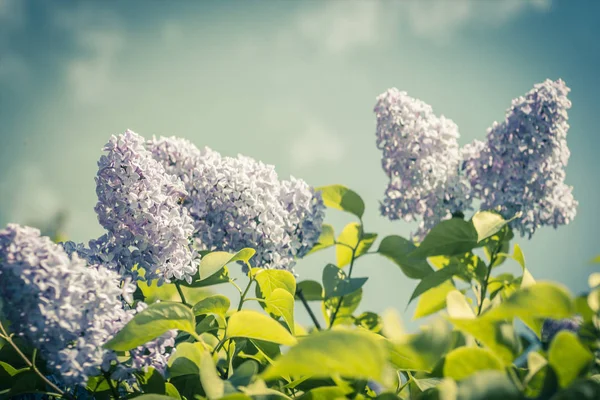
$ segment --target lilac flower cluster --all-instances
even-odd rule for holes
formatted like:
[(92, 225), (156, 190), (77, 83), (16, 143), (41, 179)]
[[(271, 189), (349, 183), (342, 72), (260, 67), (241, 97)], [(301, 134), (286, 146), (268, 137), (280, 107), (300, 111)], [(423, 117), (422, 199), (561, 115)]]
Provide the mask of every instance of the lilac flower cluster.
[(430, 106), (393, 88), (378, 96), (375, 111), (377, 118), (377, 145), (383, 152), (382, 166), (390, 180), (381, 208), (382, 214), (391, 219), (421, 220), (419, 230), (413, 236), (420, 239), (438, 222), (456, 212), (469, 211), (474, 198), (481, 200), (481, 209), (496, 209), (506, 218), (516, 217), (510, 225), (524, 236), (531, 236), (539, 227), (549, 225), (555, 227), (569, 223), (575, 216), (577, 204), (572, 195), (572, 188), (565, 184), (565, 169), (569, 157), (566, 136), (568, 130), (567, 111), (571, 105), (567, 97), (569, 90), (562, 80), (545, 80), (524, 96), (515, 99), (503, 122), (494, 124), (488, 131), (486, 142), (475, 141), (461, 149), (457, 145), (458, 129), (452, 121), (434, 115)]
[(114, 374), (121, 379), (133, 379), (133, 372), (149, 365), (164, 373), (170, 349), (174, 346), (175, 331), (169, 332), (159, 338), (131, 351), (131, 360), (126, 363), (118, 363), (116, 354), (101, 347), (111, 338), (146, 305), (141, 303), (133, 310), (123, 306), (122, 299), (133, 291), (133, 286), (116, 272), (99, 265), (88, 265), (77, 253), (72, 245), (67, 246), (72, 254), (42, 235), (38, 229), (10, 224), (0, 232), (0, 297), (5, 315), (11, 322), (11, 328), (39, 350), (51, 369), (64, 385), (84, 385), (89, 377), (97, 375), (102, 371), (108, 371), (114, 366)]
[(573, 197), (572, 188), (565, 184), (566, 168), (570, 153), (566, 141), (567, 132), (569, 128), (567, 110), (572, 106), (567, 97), (569, 89), (562, 80), (553, 81), (548, 80), (536, 85), (526, 95), (513, 100), (511, 108), (507, 111), (505, 120), (495, 124), (488, 130), (487, 139), (478, 156), (466, 161), (466, 170), (476, 195), (482, 202), (481, 207), (485, 209), (497, 209), (505, 218), (511, 218), (519, 213), (523, 215), (511, 222), (511, 226), (520, 232), (522, 236), (531, 236), (540, 226), (556, 226), (568, 224), (575, 216), (578, 203)]
[(42, 237), (37, 229), (11, 224), (0, 232), (0, 296), (4, 305), (3, 311), (12, 324), (11, 330), (20, 334), (40, 351), (48, 363), (49, 367), (59, 375), (66, 384), (85, 384), (87, 377), (98, 374), (107, 352), (101, 347), (129, 318), (122, 307), (121, 300), (120, 275), (101, 266), (89, 266), (75, 254), (69, 257), (65, 251), (47, 237)]
[(197, 256), (190, 246), (190, 241), (193, 231), (193, 222), (186, 209), (179, 204), (181, 198), (187, 195), (182, 180), (167, 173), (162, 165), (153, 159), (152, 154), (145, 149), (144, 138), (129, 130), (118, 137), (112, 136), (104, 149), (108, 153), (102, 156), (98, 163), (99, 169), (96, 179), (98, 202), (95, 208), (101, 225), (109, 232), (99, 239), (91, 242), (90, 246), (100, 262), (117, 267), (122, 275), (138, 277), (133, 266), (142, 267), (145, 271), (145, 279), (149, 280), (158, 279), (160, 283), (174, 279), (191, 281), (191, 277), (197, 272)]
[(187, 140), (162, 137), (148, 141), (147, 147), (168, 172), (183, 181), (187, 192), (184, 203), (194, 221), (194, 236), (198, 247), (205, 250), (237, 251), (245, 247), (255, 248), (257, 253), (251, 260), (252, 266), (292, 270), (296, 258), (305, 255), (319, 237), (324, 216), (324, 206), (319, 194), (303, 181), (293, 178), (287, 181), (280, 181), (273, 167), (241, 155), (235, 158), (222, 156), (208, 147), (200, 150)]
[(407, 221), (422, 219), (419, 230), (414, 236), (421, 239), (427, 231), (441, 220), (450, 217), (452, 213), (469, 209), (472, 200), (469, 185), (460, 173), (461, 159), (461, 152), (457, 141), (459, 136), (458, 128), (454, 122), (444, 117), (437, 117), (433, 112), (432, 107), (421, 101), (409, 96), (405, 93), (393, 88), (378, 96), (374, 110), (377, 118), (376, 136), (377, 140), (377, 147), (383, 151), (382, 166), (390, 180), (381, 207), (382, 214), (393, 220), (402, 218)]
[(583, 319), (579, 316), (575, 317), (557, 320), (553, 319), (545, 319), (542, 327), (541, 338), (542, 343), (549, 344), (552, 340), (559, 332), (564, 330), (576, 333), (580, 328), (583, 323)]

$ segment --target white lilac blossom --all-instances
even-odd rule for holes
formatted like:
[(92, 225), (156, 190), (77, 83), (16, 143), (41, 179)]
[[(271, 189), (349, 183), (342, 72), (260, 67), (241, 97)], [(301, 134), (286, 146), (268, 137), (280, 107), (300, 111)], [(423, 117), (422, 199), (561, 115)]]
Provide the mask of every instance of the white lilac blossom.
[(377, 147), (383, 151), (382, 167), (390, 180), (381, 207), (381, 213), (391, 219), (403, 219), (407, 221), (421, 220), (419, 231), (412, 235), (419, 240), (432, 227), (443, 219), (449, 218), (454, 212), (462, 212), (470, 209), (472, 200), (470, 184), (461, 173), (461, 153), (457, 141), (459, 137), (458, 127), (453, 121), (442, 116), (438, 117), (434, 114), (431, 106), (392, 87), (378, 97), (374, 110), (377, 120)]
[(250, 261), (253, 266), (293, 270), (296, 257), (303, 257), (316, 242), (320, 234), (324, 213), (324, 206), (319, 194), (302, 180), (293, 178), (287, 181), (280, 181), (274, 167), (241, 155), (237, 157), (224, 157), (209, 148), (199, 149), (185, 139), (160, 137), (148, 141), (147, 147), (167, 171), (183, 181), (188, 194), (183, 201), (194, 221), (194, 236), (198, 247), (204, 250), (238, 251), (245, 247), (252, 247), (258, 252)]
[(567, 146), (566, 137), (569, 127), (567, 110), (572, 106), (567, 97), (569, 89), (562, 80), (553, 81), (548, 80), (537, 85), (525, 95), (513, 100), (511, 108), (507, 110), (505, 120), (494, 124), (488, 131), (486, 145), (476, 144), (479, 154), (465, 160), (465, 169), (477, 196), (481, 199), (481, 209), (496, 209), (506, 218), (512, 218), (521, 214), (510, 225), (522, 235), (530, 237), (540, 226), (557, 226), (567, 224), (575, 217), (578, 202), (574, 200), (571, 187), (565, 184), (565, 170), (570, 154)]
[(96, 188), (98, 202), (95, 208), (101, 225), (107, 230), (108, 234), (90, 244), (103, 263), (116, 266), (121, 274), (139, 278), (134, 269), (136, 265), (145, 269), (145, 280), (157, 279), (159, 284), (173, 279), (190, 281), (197, 270), (197, 256), (190, 246), (190, 241), (193, 231), (193, 222), (187, 211), (180, 203), (182, 198), (187, 195), (183, 182), (177, 177), (166, 172), (162, 164), (153, 159), (152, 154), (144, 147), (144, 139), (132, 131), (128, 130), (118, 137), (112, 136), (104, 148), (107, 154), (102, 156), (98, 163), (99, 169), (96, 179)]
[(117, 273), (101, 266), (87, 266), (85, 261), (74, 254), (70, 256), (59, 246), (46, 237), (41, 236), (38, 229), (11, 224), (0, 232), (0, 291), (5, 315), (11, 323), (11, 330), (20, 335), (40, 351), (51, 370), (57, 374), (66, 385), (85, 384), (89, 376), (97, 375), (108, 353), (102, 346), (130, 318), (122, 308), (121, 297), (122, 290), (120, 286), (121, 278)]

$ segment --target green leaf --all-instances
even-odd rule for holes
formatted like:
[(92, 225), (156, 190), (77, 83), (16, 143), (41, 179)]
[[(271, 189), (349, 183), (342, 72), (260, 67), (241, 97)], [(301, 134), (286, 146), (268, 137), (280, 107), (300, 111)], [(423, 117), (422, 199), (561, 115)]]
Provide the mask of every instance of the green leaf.
[(373, 312), (363, 312), (357, 317), (355, 321), (355, 325), (360, 326), (368, 330), (375, 332), (379, 332), (382, 327), (382, 321), (381, 317), (377, 314)]
[(321, 233), (316, 244), (313, 247), (307, 254), (311, 254), (324, 249), (331, 247), (335, 245), (335, 236), (334, 229), (331, 225), (327, 224), (323, 224), (322, 227)]
[(574, 333), (562, 330), (558, 333), (551, 342), (548, 354), (548, 359), (549, 365), (553, 368), (557, 375), (560, 387), (566, 387), (570, 384), (589, 367), (594, 357), (587, 348), (585, 348)]
[(114, 338), (107, 342), (104, 346), (105, 348), (118, 351), (125, 351), (130, 350), (148, 342), (160, 336), (171, 329), (175, 329), (194, 334), (195, 319), (191, 309), (184, 305), (179, 303), (167, 302), (153, 303), (147, 308), (139, 313), (117, 333)]
[(567, 291), (558, 285), (548, 283), (537, 283), (531, 286), (520, 289), (497, 306), (485, 312), (476, 319), (454, 318), (449, 319), (458, 329), (473, 336), (482, 343), (491, 349), (506, 363), (511, 363), (519, 350), (519, 346), (515, 339), (510, 324), (505, 324), (507, 320), (512, 322), (514, 318), (518, 318), (533, 330), (539, 338), (540, 334), (542, 321), (546, 318), (560, 319), (572, 316), (574, 309), (573, 303)]
[(139, 400), (172, 400), (173, 398), (174, 397), (164, 395), (156, 394), (145, 394), (138, 396), (134, 397), (134, 399)]
[(413, 258), (425, 258), (440, 255), (457, 255), (465, 253), (478, 246), (478, 234), (472, 223), (463, 220), (459, 218), (452, 218), (441, 222), (433, 228), (431, 230), (424, 239), (422, 243), (409, 256)]
[(234, 387), (245, 386), (249, 385), (253, 378), (259, 371), (259, 366), (257, 362), (253, 360), (249, 360), (244, 362), (236, 368), (232, 376), (228, 380)]
[(473, 310), (469, 304), (464, 294), (457, 290), (451, 290), (447, 295), (446, 301), (448, 312), (451, 318), (459, 318), (470, 319), (475, 318), (475, 314)]
[(411, 242), (397, 235), (392, 235), (384, 238), (381, 242), (378, 249), (378, 253), (393, 261), (403, 272), (408, 278), (415, 279), (422, 279), (433, 271), (431, 267), (426, 260), (416, 260), (409, 257), (409, 254), (413, 252), (417, 247)]
[(477, 242), (480, 242), (487, 238), (492, 236), (501, 230), (508, 222), (500, 215), (496, 213), (487, 211), (478, 211), (473, 215), (471, 222), (477, 233)]
[(205, 393), (209, 400), (214, 400), (219, 399), (224, 396), (225, 383), (219, 376), (212, 358), (209, 352), (205, 351), (201, 356), (200, 365), (200, 380)]
[(473, 347), (460, 347), (446, 354), (443, 370), (444, 376), (459, 381), (480, 371), (491, 370), (497, 370), (502, 371), (504, 367), (503, 363), (489, 350), (483, 348)]
[(346, 225), (336, 241), (339, 243), (336, 247), (336, 254), (337, 266), (341, 268), (351, 263), (353, 254), (352, 249), (356, 249), (354, 252), (354, 259), (366, 253), (370, 249), (377, 237), (377, 234), (369, 233), (363, 233), (361, 224), (356, 222)]
[(226, 334), (227, 339), (237, 337), (257, 339), (284, 345), (294, 345), (297, 341), (283, 326), (271, 318), (256, 311), (247, 310), (243, 310), (232, 314), (229, 318)]
[[(298, 283), (297, 292), (302, 292), (302, 294), (307, 301), (318, 301), (323, 300), (323, 294), (324, 296), (323, 288), (320, 283), (313, 280), (306, 280)], [(299, 296), (296, 296), (296, 299), (299, 299)]]
[(337, 386), (326, 386), (324, 387), (318, 387), (311, 390), (305, 393), (297, 399), (301, 400), (343, 400), (347, 399), (345, 391), (341, 388)]
[(523, 275), (521, 281), (521, 287), (527, 287), (535, 284), (535, 280), (531, 274), (526, 267), (524, 255), (519, 245), (515, 243), (513, 254), (513, 258), (518, 262), (521, 267), (523, 271)]
[(292, 334), (295, 334), (294, 315), (294, 296), (284, 289), (280, 288), (275, 288), (265, 299), (265, 310), (268, 312), (273, 314), (278, 317), (282, 317)]
[(600, 288), (598, 288), (591, 291), (590, 292), (587, 298), (587, 301), (589, 306), (591, 310), (597, 313), (600, 311)]
[(195, 316), (203, 315), (208, 314), (216, 314), (224, 317), (229, 309), (230, 305), (230, 300), (225, 296), (216, 294), (208, 297), (200, 301), (194, 305), (192, 310)]
[(296, 292), (296, 280), (293, 274), (287, 270), (273, 269), (253, 268), (251, 272), (257, 282), (260, 292), (256, 294), (258, 295), (262, 294), (266, 299), (275, 289), (279, 288), (289, 292), (293, 297)]
[(428, 290), (436, 287), (447, 281), (451, 278), (458, 273), (458, 267), (455, 263), (448, 266), (439, 270), (437, 270), (424, 277), (419, 283), (413, 292), (409, 301), (409, 303), (416, 298)]
[(441, 284), (426, 291), (419, 296), (414, 314), (412, 319), (418, 319), (432, 314), (445, 308), (446, 306), (446, 300), (447, 294), (456, 289), (452, 281), (453, 280), (447, 280)]
[(415, 371), (431, 371), (443, 356), (449, 349), (451, 344), (451, 332), (448, 325), (442, 320), (438, 320), (430, 325), (422, 328), (422, 331), (416, 334), (406, 335), (389, 341), (390, 360), (397, 369)]
[(600, 263), (600, 255), (597, 255), (597, 256), (593, 258), (590, 262), (593, 263)]
[(200, 343), (192, 343), (184, 342), (177, 345), (176, 350), (172, 356), (168, 359), (169, 373), (170, 378), (187, 375), (194, 375), (199, 376), (201, 359), (205, 347)]
[(245, 248), (233, 254), (227, 252), (219, 251), (208, 253), (201, 259), (199, 267), (199, 274), (200, 280), (205, 280), (218, 272), (228, 264), (237, 261), (242, 261), (250, 267), (249, 262), (250, 258), (255, 254), (255, 250), (250, 248)]
[(332, 264), (328, 264), (323, 271), (323, 285), (325, 294), (324, 295), (325, 299), (344, 296), (353, 293), (362, 287), (366, 282), (368, 278), (348, 278), (344, 272)]
[(176, 399), (181, 400), (181, 397), (176, 387), (172, 384), (166, 381), (165, 386), (165, 393), (168, 397)]
[[(342, 297), (335, 297), (325, 300), (322, 304), (322, 310), (325, 322), (329, 324), (334, 311), (338, 308), (334, 325), (353, 325), (355, 321), (352, 315), (359, 305), (362, 298), (362, 288)], [(338, 307), (340, 300), (342, 301), (341, 305)]]
[(383, 342), (377, 335), (365, 332), (342, 330), (330, 330), (318, 332), (307, 337), (293, 347), (284, 355), (275, 360), (274, 364), (267, 368), (263, 374), (264, 379), (275, 379), (281, 376), (288, 376), (301, 377), (307, 375), (317, 378), (321, 377), (326, 378), (335, 375), (348, 378), (381, 380), (386, 360), (386, 354)]
[(144, 392), (146, 393), (165, 394), (166, 387), (164, 379), (162, 375), (158, 371), (153, 368), (150, 368), (146, 371), (140, 371), (145, 374), (140, 378), (140, 384)]
[(229, 272), (227, 267), (223, 267), (221, 270), (206, 279), (200, 280), (200, 276), (199, 273), (196, 273), (193, 278), (192, 283), (188, 283), (185, 281), (178, 282), (183, 286), (194, 288), (198, 288), (211, 286), (226, 283), (230, 281)]
[(458, 384), (458, 392), (456, 398), (458, 400), (522, 400), (523, 398), (519, 390), (505, 373), (498, 371), (482, 371), (463, 380)]
[(319, 187), (314, 190), (321, 192), (325, 207), (327, 207), (344, 211), (351, 213), (362, 219), (364, 212), (364, 203), (358, 194), (344, 186), (340, 185), (331, 185), (327, 186)]

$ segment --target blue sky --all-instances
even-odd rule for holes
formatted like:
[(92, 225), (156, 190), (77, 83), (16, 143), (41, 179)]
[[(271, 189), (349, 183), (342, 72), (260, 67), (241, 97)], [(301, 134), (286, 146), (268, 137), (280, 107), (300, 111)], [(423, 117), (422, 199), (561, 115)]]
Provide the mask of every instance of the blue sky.
[[(540, 230), (531, 240), (519, 239), (534, 277), (560, 281), (576, 292), (583, 290), (592, 267), (587, 262), (600, 251), (598, 206), (600, 202), (597, 118), (600, 60), (600, 29), (595, 22), (600, 6), (596, 1), (517, 1), (509, 0), (395, 1), (233, 1), (173, 2), (145, 1), (59, 2), (0, 0), (0, 225), (44, 220), (62, 209), (68, 212), (67, 230), (73, 240), (85, 241), (102, 233), (93, 211), (95, 202), (94, 177), (101, 148), (108, 138), (129, 128), (145, 136), (176, 134), (229, 155), (242, 153), (275, 165), (280, 176), (297, 175), (315, 186), (336, 183), (346, 184), (362, 195), (368, 208), (364, 217), (367, 231), (407, 236), (413, 226), (402, 222), (389, 222), (377, 213), (386, 183), (375, 144), (373, 105), (378, 94), (394, 86), (432, 105), (435, 112), (453, 119), (459, 125), (462, 144), (483, 136), (493, 121), (502, 119), (511, 100), (547, 78), (565, 80), (572, 90), (568, 142), (572, 153), (566, 178), (580, 204), (575, 222), (565, 228)], [(397, 267), (382, 258), (365, 258), (356, 266), (356, 276), (369, 276), (362, 309), (380, 311), (392, 305), (402, 311), (416, 282), (406, 279)], [(319, 279), (322, 266), (335, 255), (325, 252), (300, 262), (297, 271), (303, 278)], [(350, 218), (338, 213), (328, 215), (338, 232)]]

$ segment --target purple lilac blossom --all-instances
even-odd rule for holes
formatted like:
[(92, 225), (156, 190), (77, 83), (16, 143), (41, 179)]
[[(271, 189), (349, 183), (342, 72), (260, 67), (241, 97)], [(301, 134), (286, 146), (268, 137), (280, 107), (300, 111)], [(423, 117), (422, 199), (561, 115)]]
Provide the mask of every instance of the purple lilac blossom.
[(541, 337), (542, 343), (549, 344), (552, 340), (559, 332), (564, 330), (577, 333), (583, 322), (583, 318), (577, 316), (577, 317), (562, 319), (558, 320), (552, 319), (545, 319), (542, 328)]
[(122, 308), (120, 283), (122, 278), (115, 272), (100, 266), (87, 266), (85, 261), (74, 254), (70, 257), (62, 248), (47, 237), (42, 237), (37, 229), (10, 224), (0, 232), (0, 274), (2, 283), (0, 290), (5, 315), (11, 323), (11, 329), (26, 339), (30, 344), (38, 349), (50, 368), (68, 385), (85, 384), (89, 376), (97, 375), (109, 352), (101, 347), (130, 318)]
[(143, 138), (130, 130), (118, 137), (112, 136), (104, 148), (107, 154), (102, 156), (98, 163), (99, 169), (96, 179), (96, 190), (98, 197), (98, 202), (95, 208), (101, 225), (109, 232), (99, 239), (90, 243), (93, 253), (104, 263), (117, 268), (122, 275), (140, 278), (134, 269), (136, 265), (145, 269), (145, 279), (149, 281), (155, 279), (161, 284), (175, 279), (190, 282), (197, 269), (197, 255), (191, 248), (190, 241), (193, 231), (193, 222), (186, 208), (180, 206), (180, 200), (187, 195), (183, 182), (175, 176), (166, 172), (162, 164), (153, 159), (152, 155), (145, 147)]
[(458, 127), (453, 121), (442, 116), (438, 117), (434, 114), (431, 106), (393, 88), (378, 96), (374, 111), (377, 118), (377, 147), (383, 152), (382, 167), (390, 180), (381, 207), (381, 214), (391, 219), (403, 219), (409, 222), (421, 220), (418, 231), (412, 235), (417, 239), (422, 239), (429, 229), (442, 220), (450, 218), (453, 213), (470, 209), (472, 200), (470, 184), (461, 173), (461, 153), (457, 141), (459, 137)]
[(465, 169), (477, 197), (481, 199), (481, 209), (497, 209), (506, 219), (521, 215), (510, 223), (511, 227), (519, 231), (521, 235), (531, 237), (538, 228), (544, 226), (558, 227), (569, 223), (575, 216), (578, 203), (573, 197), (572, 187), (565, 185), (565, 170), (570, 154), (566, 140), (567, 132), (569, 128), (567, 110), (572, 106), (566, 95), (570, 90), (562, 80), (553, 81), (548, 80), (537, 85), (525, 95), (513, 100), (511, 108), (507, 110), (505, 120), (499, 123), (495, 122), (487, 134), (487, 141), (484, 145), (480, 143), (476, 144), (479, 154), (465, 159)]
[(209, 148), (199, 149), (185, 139), (160, 137), (148, 141), (147, 146), (157, 160), (161, 162), (167, 171), (183, 181), (187, 192), (184, 203), (194, 221), (194, 234), (197, 246), (204, 250), (238, 251), (246, 247), (253, 247), (258, 252), (250, 261), (252, 266), (292, 270), (297, 257), (302, 257), (314, 246), (320, 234), (324, 213), (324, 206), (319, 194), (302, 180), (293, 178), (287, 181), (279, 181), (274, 167), (241, 155), (235, 158), (222, 156)]

